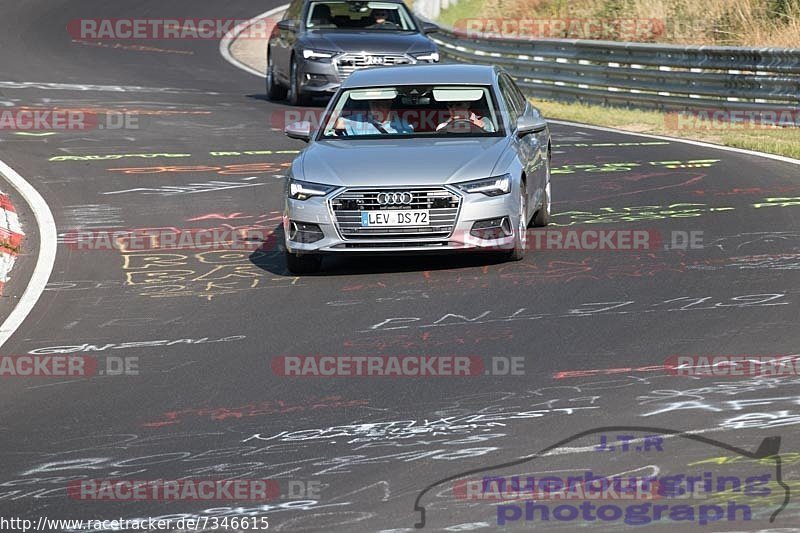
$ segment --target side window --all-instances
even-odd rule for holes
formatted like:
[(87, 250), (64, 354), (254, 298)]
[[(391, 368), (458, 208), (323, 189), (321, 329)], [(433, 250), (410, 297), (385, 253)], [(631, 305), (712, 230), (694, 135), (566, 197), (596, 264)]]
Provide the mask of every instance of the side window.
[(509, 75), (505, 74), (504, 73), (503, 77), (506, 81), (508, 87), (508, 91), (516, 109), (517, 109), (520, 115), (524, 114), (527, 102), (525, 98), (513, 80)]
[(511, 127), (513, 128), (516, 121), (524, 110), (519, 108), (519, 101), (513, 96), (513, 87), (506, 74), (502, 74), (499, 78), (499, 85), (501, 93), (510, 113), (509, 121), (511, 122)]
[(516, 83), (511, 80), (512, 95), (518, 101), (520, 110), (523, 115), (528, 104), (527, 98), (524, 95)]
[(284, 15), (283, 20), (292, 20), (299, 21), (304, 4), (306, 0), (294, 0), (286, 11)]

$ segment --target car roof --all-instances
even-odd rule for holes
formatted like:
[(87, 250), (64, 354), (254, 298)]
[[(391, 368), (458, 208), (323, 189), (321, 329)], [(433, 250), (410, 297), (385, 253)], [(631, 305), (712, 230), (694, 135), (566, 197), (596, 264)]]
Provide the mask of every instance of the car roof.
[(389, 67), (378, 67), (355, 71), (343, 82), (342, 87), (346, 89), (350, 88), (369, 87), (389, 85), (457, 84), (492, 85), (497, 74), (497, 68), (493, 66), (479, 65), (449, 64), (445, 65), (435, 64), (426, 64)]

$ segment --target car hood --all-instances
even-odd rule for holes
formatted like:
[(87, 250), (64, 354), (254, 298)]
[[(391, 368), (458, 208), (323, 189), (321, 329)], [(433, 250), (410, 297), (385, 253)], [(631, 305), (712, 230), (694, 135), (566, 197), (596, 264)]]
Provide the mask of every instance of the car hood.
[(313, 143), (304, 151), (299, 165), (295, 165), (295, 178), (302, 180), (339, 186), (426, 185), (438, 185), (488, 177), (493, 175), (494, 168), (510, 141), (505, 136), (462, 139), (433, 139), (429, 138), (409, 139), (342, 140), (320, 141)]
[(435, 44), (422, 34), (396, 31), (336, 31), (314, 30), (306, 33), (302, 39), (302, 47), (308, 48), (332, 51), (357, 53), (366, 51), (375, 54), (399, 54), (425, 52), (436, 49)]

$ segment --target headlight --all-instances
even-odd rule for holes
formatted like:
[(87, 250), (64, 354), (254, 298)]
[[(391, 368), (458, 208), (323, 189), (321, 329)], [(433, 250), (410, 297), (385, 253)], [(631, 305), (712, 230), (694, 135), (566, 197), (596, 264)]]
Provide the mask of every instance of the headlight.
[(288, 194), (290, 198), (303, 201), (315, 196), (324, 196), (335, 189), (337, 187), (327, 185), (300, 181), (296, 180), (290, 180)]
[(333, 52), (320, 50), (304, 49), (303, 52), (303, 57), (310, 60), (315, 61), (323, 61), (331, 59), (336, 54)]
[(503, 174), (505, 175), (495, 177), (487, 178), (466, 182), (454, 184), (458, 188), (467, 193), (481, 193), (488, 196), (498, 196), (509, 193), (511, 189), (511, 174)]
[(412, 54), (412, 56), (418, 61), (424, 62), (435, 63), (439, 62), (440, 57), (438, 52), (425, 52), (420, 54)]

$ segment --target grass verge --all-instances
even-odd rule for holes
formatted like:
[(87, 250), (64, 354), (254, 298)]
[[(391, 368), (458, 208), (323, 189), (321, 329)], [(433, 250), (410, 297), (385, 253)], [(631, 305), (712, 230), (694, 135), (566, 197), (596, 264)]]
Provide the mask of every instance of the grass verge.
[[(658, 23), (650, 31), (627, 32), (625, 38), (645, 42), (716, 45), (751, 46), (767, 46), (797, 48), (800, 43), (800, 0), (480, 0), (459, 0), (458, 4), (444, 11), (440, 20), (452, 23), (459, 19), (475, 18), (504, 19), (511, 21), (527, 19), (590, 20), (651, 20)], [(557, 30), (551, 37), (580, 38), (586, 30), (580, 24)], [(612, 33), (603, 39), (619, 40), (624, 38)]]
[(456, 21), (477, 17), (484, 7), (484, 0), (459, 0), (458, 3), (442, 11), (437, 22), (447, 26), (453, 27)]

